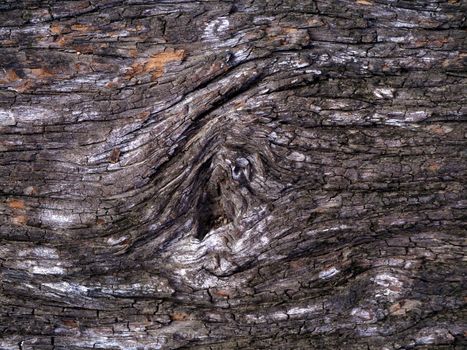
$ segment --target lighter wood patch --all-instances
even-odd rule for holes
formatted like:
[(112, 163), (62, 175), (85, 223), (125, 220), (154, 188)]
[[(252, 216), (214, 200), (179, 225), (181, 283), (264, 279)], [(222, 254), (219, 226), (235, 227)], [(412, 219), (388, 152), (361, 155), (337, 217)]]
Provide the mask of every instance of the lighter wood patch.
[(45, 78), (52, 77), (53, 75), (53, 73), (51, 71), (46, 68), (34, 68), (30, 70), (32, 75), (37, 78)]
[(372, 1), (364, 0), (356, 0), (356, 3), (362, 5), (369, 6), (373, 5), (373, 2)]
[(25, 203), (23, 200), (19, 199), (9, 199), (7, 202), (9, 207), (13, 209), (24, 209), (25, 207)]
[(91, 26), (83, 24), (73, 24), (71, 27), (72, 30), (82, 32), (86, 32), (90, 30), (91, 28)]
[(431, 172), (435, 172), (439, 171), (440, 167), (441, 169), (441, 164), (435, 162), (431, 162), (433, 163), (428, 164), (427, 169)]
[(27, 222), (27, 217), (24, 215), (20, 215), (12, 218), (13, 225), (14, 224), (19, 226), (21, 225), (25, 225)]
[(121, 152), (119, 148), (114, 148), (111, 153), (110, 158), (110, 162), (113, 163), (117, 163), (119, 160)]
[(12, 69), (8, 69), (3, 71), (4, 73), (2, 78), (0, 78), (0, 83), (3, 84), (18, 81), (22, 79), (17, 75), (16, 71)]
[(438, 135), (444, 135), (449, 133), (453, 131), (453, 128), (445, 125), (437, 124), (434, 124), (427, 126), (425, 129), (428, 131)]
[(224, 290), (214, 290), (213, 293), (214, 295), (225, 298), (229, 298), (230, 297), (230, 293), (228, 291)]
[(171, 315), (171, 319), (174, 321), (182, 321), (186, 320), (189, 316), (188, 314), (181, 312), (176, 312)]
[(50, 27), (50, 31), (54, 34), (60, 34), (62, 32), (63, 28), (62, 26), (55, 23), (52, 23)]
[(420, 301), (416, 300), (405, 299), (398, 302), (392, 305), (389, 309), (390, 314), (393, 315), (397, 315), (402, 316), (406, 314), (408, 312), (416, 308), (420, 307), (421, 303)]
[(149, 73), (151, 74), (151, 80), (155, 80), (163, 74), (165, 65), (171, 62), (180, 61), (185, 57), (185, 50), (176, 50), (169, 52), (163, 52), (152, 56), (145, 61), (133, 64), (130, 71), (127, 75), (128, 78), (132, 78), (135, 76), (144, 74)]

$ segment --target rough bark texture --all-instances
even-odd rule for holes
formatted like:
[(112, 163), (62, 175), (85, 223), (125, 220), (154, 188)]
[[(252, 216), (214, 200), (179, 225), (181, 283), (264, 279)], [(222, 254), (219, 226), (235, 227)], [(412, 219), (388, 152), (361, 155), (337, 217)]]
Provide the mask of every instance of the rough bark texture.
[(0, 349), (386, 349), (465, 349), (464, 275), (466, 142), (465, 2), (453, 0), (322, 0), (158, 1), (140, 0), (38, 1), (0, 1), (0, 260)]

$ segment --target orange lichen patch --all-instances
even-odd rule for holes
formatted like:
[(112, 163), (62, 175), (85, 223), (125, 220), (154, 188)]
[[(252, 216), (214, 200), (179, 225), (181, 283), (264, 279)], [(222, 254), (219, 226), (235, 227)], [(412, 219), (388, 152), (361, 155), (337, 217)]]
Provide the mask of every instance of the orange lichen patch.
[(285, 27), (287, 28), (283, 28), (283, 32), (290, 35), (290, 34), (294, 34), (298, 32), (298, 29), (294, 28), (293, 28)]
[(185, 313), (181, 312), (176, 312), (171, 315), (170, 316), (171, 320), (176, 321), (183, 321), (187, 319), (188, 319), (189, 315)]
[(65, 36), (60, 36), (59, 38), (55, 40), (55, 43), (59, 46), (63, 46), (68, 42), (70, 41), (70, 38)]
[(169, 52), (164, 52), (154, 55), (145, 61), (138, 63), (133, 64), (130, 71), (127, 75), (127, 78), (131, 78), (135, 76), (147, 73), (151, 73), (151, 79), (154, 80), (161, 76), (163, 73), (165, 65), (169, 63), (169, 62), (180, 61), (185, 57), (185, 50), (176, 50)]
[(8, 199), (7, 202), (8, 206), (13, 209), (24, 209), (25, 207), (25, 203), (23, 200), (19, 199)]
[(79, 325), (78, 321), (70, 319), (65, 319), (64, 321), (63, 319), (63, 323), (66, 327), (73, 328), (77, 328)]
[(50, 31), (54, 34), (60, 34), (62, 32), (63, 28), (64, 27), (58, 24), (54, 23), (52, 25), (51, 23), (49, 30), (50, 28)]
[(370, 6), (374, 4), (373, 3), (372, 1), (364, 0), (356, 0), (356, 3), (362, 5)]
[(11, 69), (9, 70), (7, 70), (6, 76), (9, 81), (14, 81), (21, 80), (21, 78), (16, 74), (15, 70)]
[(2, 78), (0, 78), (0, 84), (3, 84), (17, 81), (22, 79), (17, 75), (16, 71), (12, 69), (5, 70)]
[(145, 25), (141, 23), (137, 23), (133, 30), (139, 32), (140, 32), (146, 29), (146, 26)]
[(140, 113), (139, 112), (137, 116), (136, 117), (136, 118), (141, 120), (145, 120), (149, 117), (151, 113), (148, 111), (144, 111)]
[(113, 163), (117, 163), (119, 160), (121, 152), (119, 148), (114, 148), (111, 153), (110, 158), (110, 162)]
[(184, 50), (177, 50), (173, 52), (166, 52), (153, 56), (145, 65), (145, 69), (149, 69), (150, 71), (154, 71), (151, 78), (154, 80), (161, 76), (164, 68), (167, 63), (174, 61), (179, 61), (183, 60), (184, 56)]
[(138, 50), (136, 49), (130, 49), (129, 52), (129, 56), (133, 58), (136, 58), (138, 54)]
[(22, 93), (32, 88), (33, 86), (33, 82), (30, 80), (24, 80), (22, 83), (17, 86), (13, 88), (14, 91)]
[(390, 306), (389, 311), (391, 315), (404, 315), (409, 311), (413, 310), (421, 305), (421, 301), (407, 299), (406, 300), (402, 300)]
[(20, 215), (12, 218), (12, 220), (13, 224), (18, 225), (25, 225), (27, 222), (27, 217), (24, 215)]
[(39, 78), (45, 78), (52, 77), (53, 75), (53, 74), (49, 69), (45, 68), (34, 68), (29, 70), (34, 77)]
[(94, 48), (93, 45), (73, 45), (72, 48), (76, 51), (82, 54), (91, 54), (94, 52)]
[(229, 298), (230, 297), (230, 293), (228, 291), (224, 290), (214, 290), (213, 293), (214, 295), (225, 298)]
[(72, 30), (82, 32), (86, 32), (90, 30), (91, 28), (91, 26), (90, 25), (80, 24), (73, 24), (71, 27)]
[(430, 125), (425, 128), (428, 131), (434, 133), (438, 135), (444, 135), (453, 131), (454, 130), (450, 127), (445, 125), (436, 124), (432, 124), (434, 125)]

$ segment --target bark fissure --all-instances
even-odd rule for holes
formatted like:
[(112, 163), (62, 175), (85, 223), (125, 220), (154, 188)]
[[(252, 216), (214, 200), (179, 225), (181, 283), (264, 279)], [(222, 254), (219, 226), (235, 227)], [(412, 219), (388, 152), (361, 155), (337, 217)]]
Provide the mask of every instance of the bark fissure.
[(0, 333), (0, 349), (348, 349), (465, 349), (465, 179), (466, 63), (465, 7), (464, 1), (346, 0), (319, 1), (273, 0), (207, 1), (5, 1), (0, 4)]

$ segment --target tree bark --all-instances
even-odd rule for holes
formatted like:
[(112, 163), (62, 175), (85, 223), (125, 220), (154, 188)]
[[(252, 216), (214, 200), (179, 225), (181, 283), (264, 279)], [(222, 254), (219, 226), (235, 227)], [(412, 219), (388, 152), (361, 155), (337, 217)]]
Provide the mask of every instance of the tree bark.
[(317, 0), (162, 1), (139, 0), (21, 1), (5, 0), (0, 3), (0, 147), (0, 349), (386, 349), (465, 349), (465, 158), (466, 72), (465, 2), (454, 0)]

